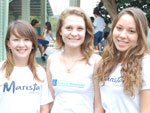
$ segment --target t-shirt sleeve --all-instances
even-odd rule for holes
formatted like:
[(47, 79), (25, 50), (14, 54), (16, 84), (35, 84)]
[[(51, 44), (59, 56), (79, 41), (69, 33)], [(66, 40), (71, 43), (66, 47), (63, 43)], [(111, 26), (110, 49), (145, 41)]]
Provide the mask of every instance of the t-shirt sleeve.
[(95, 63), (99, 62), (101, 60), (101, 56), (97, 54), (93, 54), (91, 58), (90, 59), (90, 64), (94, 64), (95, 66)]
[(149, 89), (150, 89), (150, 55), (146, 55), (146, 57), (145, 55), (142, 63), (143, 63), (142, 66), (143, 64), (142, 70), (143, 68), (142, 74), (144, 82), (143, 83), (142, 90)]
[(94, 26), (97, 26), (97, 20), (96, 17), (93, 23)]
[(41, 73), (43, 77), (42, 76), (43, 80), (42, 78), (43, 81), (41, 87), (41, 96), (40, 105), (48, 104), (49, 103), (53, 101), (53, 100), (52, 96), (48, 87), (48, 84), (45, 70), (43, 68)]

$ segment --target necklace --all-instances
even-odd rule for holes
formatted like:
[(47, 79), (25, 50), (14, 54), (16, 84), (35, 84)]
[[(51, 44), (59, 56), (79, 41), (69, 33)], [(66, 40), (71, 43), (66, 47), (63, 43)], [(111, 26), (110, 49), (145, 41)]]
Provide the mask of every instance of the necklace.
[(63, 62), (64, 62), (67, 73), (71, 73), (72, 71), (72, 69), (76, 64), (79, 60), (79, 58), (75, 59), (71, 65), (67, 65), (67, 62), (64, 56), (64, 53), (62, 56)]

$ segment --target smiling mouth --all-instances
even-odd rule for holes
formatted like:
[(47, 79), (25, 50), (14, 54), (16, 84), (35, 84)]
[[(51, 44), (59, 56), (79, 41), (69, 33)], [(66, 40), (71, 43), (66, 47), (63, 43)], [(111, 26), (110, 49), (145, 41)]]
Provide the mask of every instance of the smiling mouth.
[(25, 53), (26, 51), (26, 49), (17, 49), (17, 52), (21, 53)]
[(124, 46), (128, 44), (129, 43), (121, 40), (117, 40), (117, 41), (119, 45), (120, 46)]
[(67, 38), (70, 40), (78, 40), (80, 39), (71, 38)]

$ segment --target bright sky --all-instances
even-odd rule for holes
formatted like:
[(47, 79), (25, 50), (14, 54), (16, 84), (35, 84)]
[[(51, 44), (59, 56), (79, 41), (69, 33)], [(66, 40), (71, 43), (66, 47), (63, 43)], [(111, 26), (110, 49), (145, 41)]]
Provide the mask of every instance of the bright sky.
[(80, 6), (83, 10), (87, 12), (89, 16), (94, 16), (93, 13), (93, 11), (97, 4), (97, 1), (101, 1), (99, 0), (80, 0)]
[[(65, 8), (69, 7), (69, 1), (71, 0), (49, 0), (50, 3), (53, 11), (54, 15), (60, 15), (60, 14)], [(99, 0), (80, 0), (80, 6), (83, 10), (87, 12), (89, 16), (93, 16), (93, 9), (96, 7), (97, 1), (101, 1)]]

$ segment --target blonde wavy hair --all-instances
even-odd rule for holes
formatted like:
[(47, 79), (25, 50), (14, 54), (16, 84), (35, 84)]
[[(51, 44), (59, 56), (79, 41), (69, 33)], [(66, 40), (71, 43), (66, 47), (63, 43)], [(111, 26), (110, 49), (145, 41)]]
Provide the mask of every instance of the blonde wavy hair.
[[(35, 32), (33, 28), (30, 24), (30, 23), (27, 22), (22, 20), (18, 20), (13, 22), (8, 26), (8, 28), (5, 40), (5, 45), (7, 57), (6, 61), (4, 62), (1, 69), (4, 70), (5, 68), (5, 76), (8, 80), (9, 79), (15, 65), (14, 58), (13, 60), (13, 55), (11, 51), (7, 45), (8, 40), (9, 41), (12, 34), (16, 36), (17, 37), (21, 38), (22, 37), (18, 37), (20, 36), (28, 38), (32, 41), (33, 47), (33, 48), (30, 54), (28, 62), (29, 67), (31, 70), (35, 79), (39, 81), (41, 81), (38, 76), (36, 72), (36, 67), (38, 66), (35, 60), (35, 56), (37, 49), (37, 41)], [(15, 31), (20, 35), (18, 36)]]
[(58, 48), (58, 49), (62, 49), (64, 46), (65, 45), (62, 39), (62, 37), (60, 33), (61, 29), (66, 18), (67, 17), (71, 15), (75, 15), (83, 18), (84, 22), (85, 22), (86, 30), (85, 39), (82, 45), (81, 46), (81, 53), (82, 53), (84, 57), (83, 60), (84, 58), (87, 62), (88, 64), (89, 59), (94, 52), (93, 45), (93, 28), (92, 23), (89, 16), (80, 8), (78, 7), (70, 7), (66, 9), (65, 9), (61, 14), (57, 24), (56, 33), (56, 44)]
[[(141, 76), (142, 72), (142, 59), (145, 53), (149, 53), (148, 43), (147, 42), (148, 28), (148, 24), (147, 19), (142, 10), (138, 8), (134, 8), (130, 7), (132, 8), (127, 8), (121, 11), (115, 19), (112, 24), (112, 28), (108, 37), (107, 45), (106, 46), (102, 54), (102, 59), (99, 63), (99, 68), (98, 66), (96, 77), (98, 77), (99, 81), (104, 83), (103, 84), (104, 86), (105, 82), (105, 79), (107, 79), (111, 73), (116, 67), (121, 60), (122, 65), (121, 74), (122, 81), (124, 88), (124, 92), (129, 96), (134, 96), (135, 94), (135, 86), (140, 90), (142, 86), (143, 80)], [(116, 48), (113, 41), (113, 31), (117, 23), (122, 15), (125, 15), (123, 14), (128, 14), (132, 16), (134, 18), (136, 25), (136, 29), (138, 34), (138, 38), (137, 45), (133, 47), (131, 47), (126, 51), (123, 53), (119, 53), (119, 52)]]

